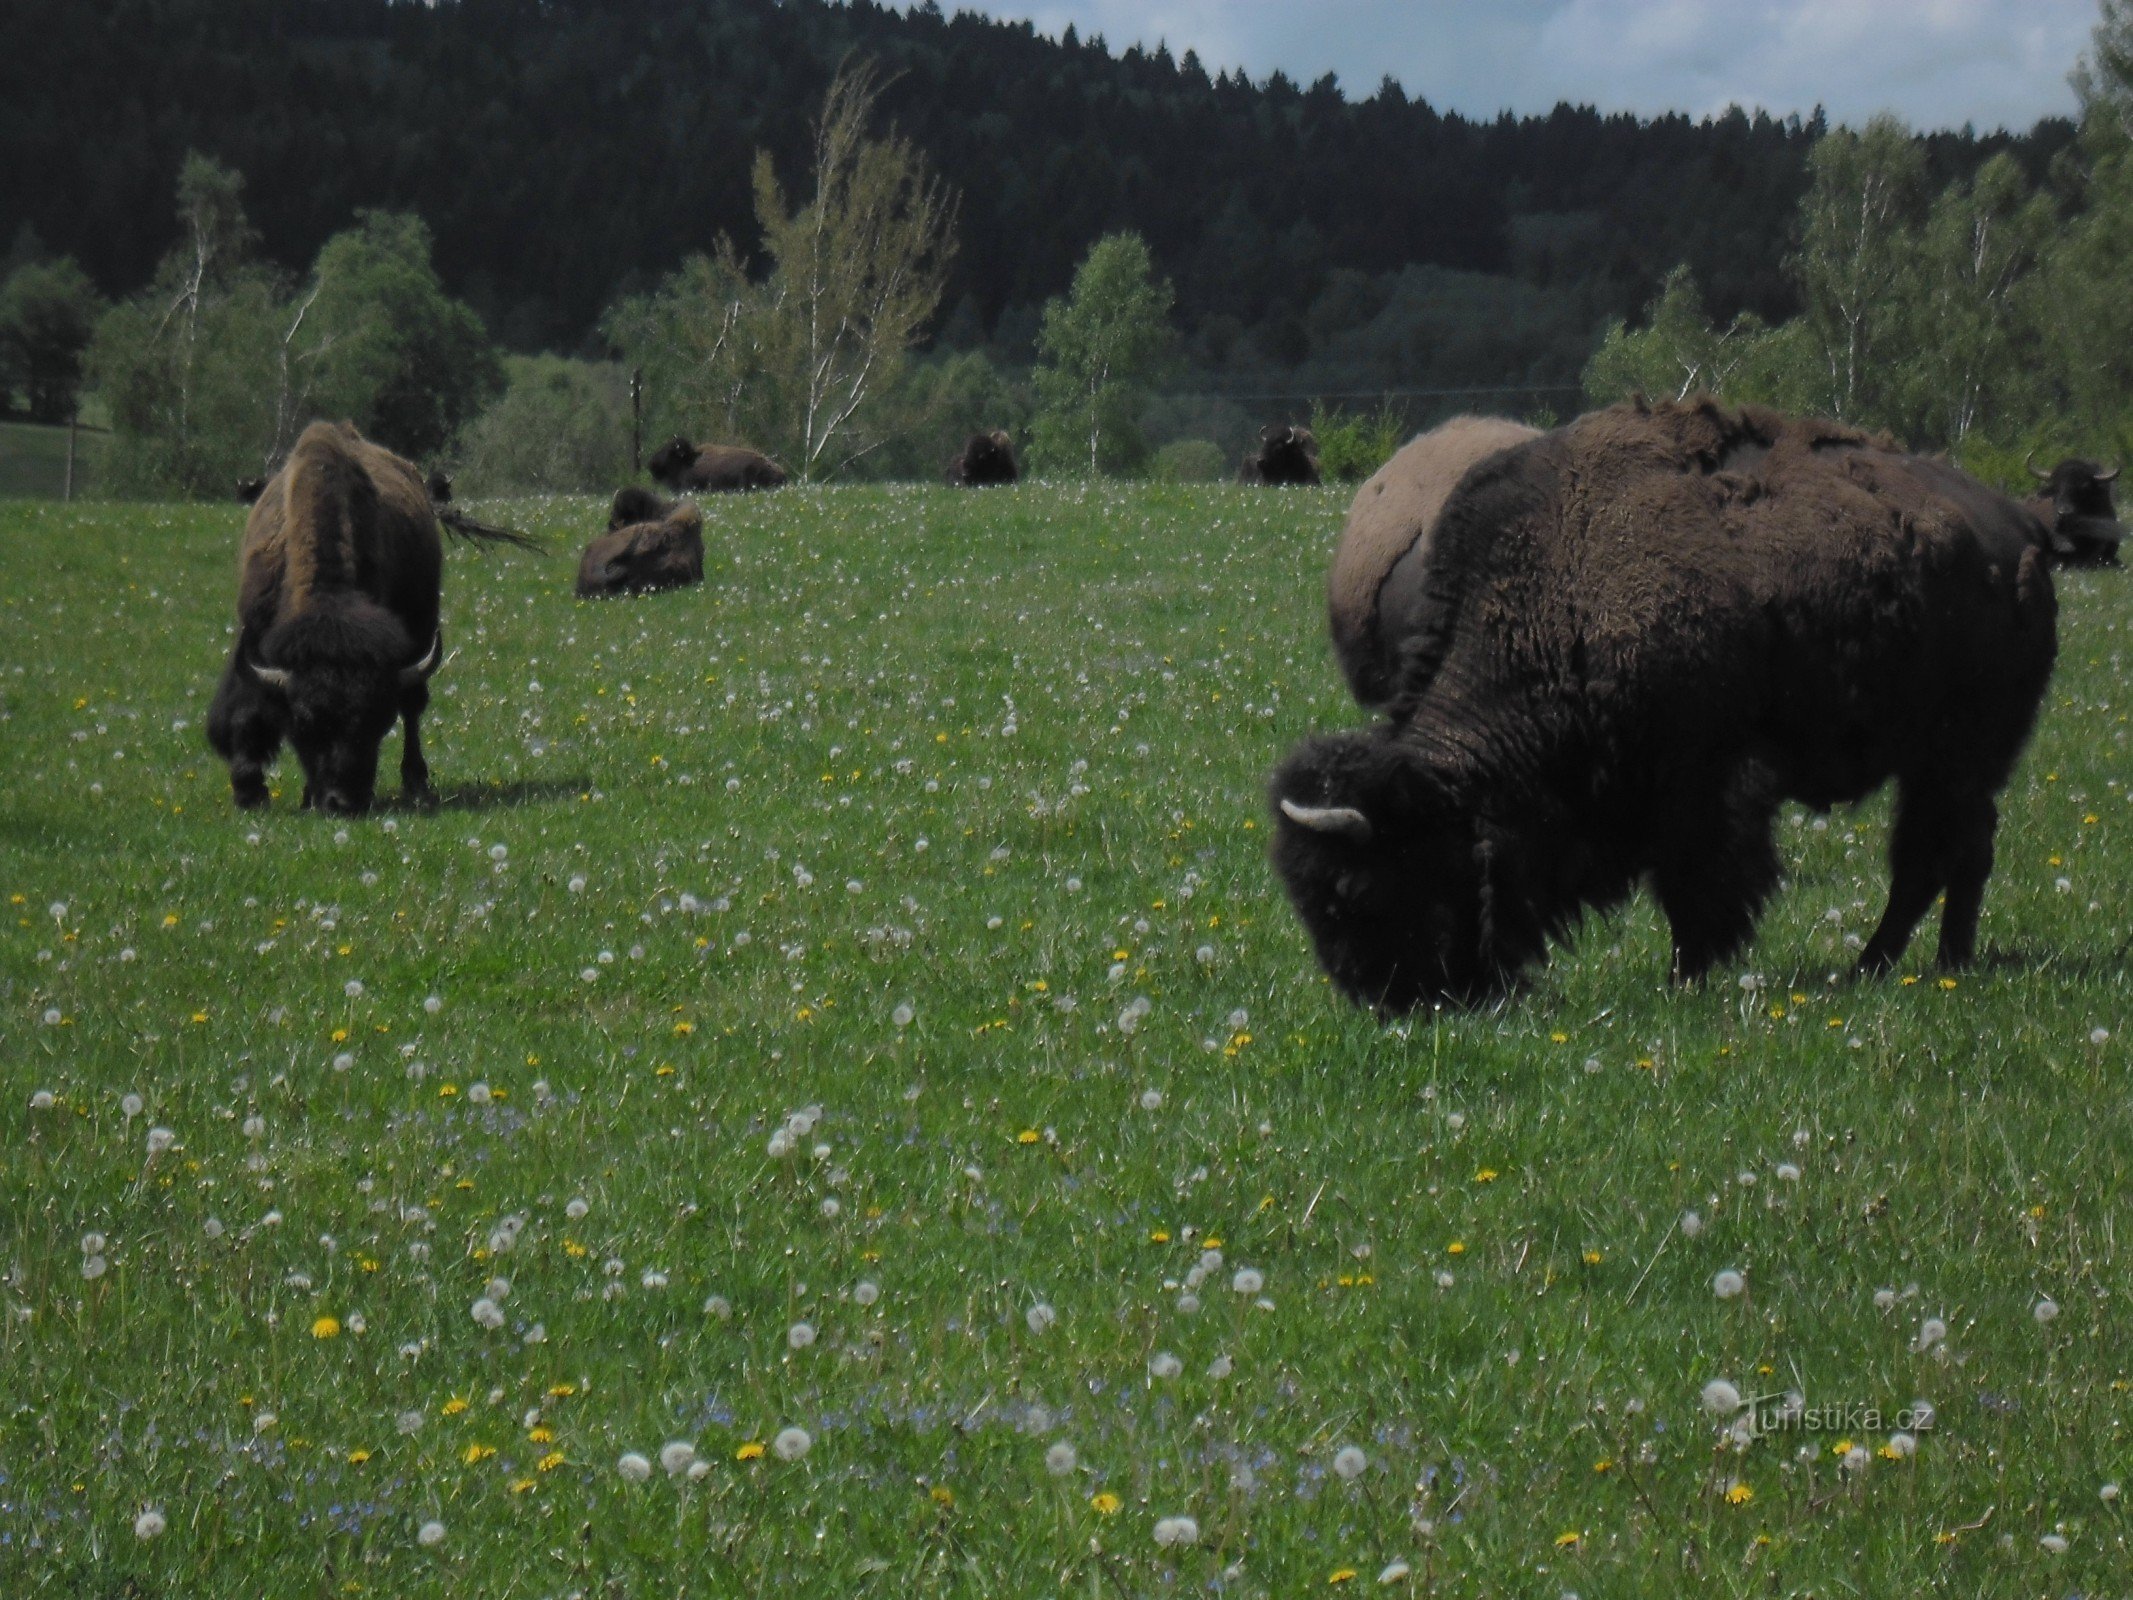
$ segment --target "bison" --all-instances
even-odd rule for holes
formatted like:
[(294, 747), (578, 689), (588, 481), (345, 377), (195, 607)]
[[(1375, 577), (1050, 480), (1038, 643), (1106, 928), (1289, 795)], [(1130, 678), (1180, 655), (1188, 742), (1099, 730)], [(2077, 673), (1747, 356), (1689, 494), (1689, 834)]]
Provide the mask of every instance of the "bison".
[(1242, 483), (1282, 486), (1317, 485), (1321, 482), (1318, 443), (1310, 428), (1294, 425), (1270, 424), (1262, 428), (1258, 452), (1244, 459), (1239, 476)]
[[(269, 798), (264, 774), (285, 738), (294, 745), (304, 773), (303, 805), (329, 812), (360, 813), (373, 801), (379, 748), (396, 717), (405, 722), (402, 791), (412, 801), (429, 799), (428, 769), (421, 750), (418, 721), (428, 702), (428, 681), (444, 660), (440, 626), (441, 536), (427, 487), (413, 465), (361, 437), (352, 425), (317, 422), (306, 429), (283, 467), (268, 481), (249, 512), (239, 555), (238, 637), (212, 702), (207, 725), (208, 742), (229, 766), (234, 800), (242, 809), (263, 806)], [(525, 543), (521, 536), (469, 524), (470, 537)]]
[(2111, 487), (2121, 469), (2115, 465), (2106, 470), (2094, 462), (2078, 458), (2064, 458), (2048, 473), (2036, 467), (2032, 456), (2025, 464), (2041, 489), (2027, 505), (2049, 531), (2051, 553), (2064, 565), (2119, 565), (2119, 547), (2126, 534), (2117, 517)]
[(671, 503), (641, 487), (629, 486), (617, 492), (610, 512), (609, 531), (594, 539), (583, 552), (577, 576), (577, 594), (584, 598), (649, 593), (701, 583), (705, 564), (701, 512), (692, 502)]
[(962, 452), (950, 460), (945, 473), (946, 483), (956, 487), (970, 487), (1012, 484), (1018, 480), (1018, 469), (1009, 434), (1004, 430), (996, 429), (989, 432), (970, 435)]
[(1327, 596), (1330, 634), (1340, 666), (1358, 703), (1373, 710), (1387, 705), (1395, 691), (1402, 642), (1414, 634), (1421, 621), (1433, 529), (1445, 503), (1468, 469), (1484, 458), (1538, 436), (1538, 430), (1507, 419), (1461, 415), (1412, 440), (1361, 486), (1351, 507), (1329, 574)]
[(1934, 898), (1946, 892), (1938, 959), (1951, 968), (1971, 960), (1996, 825), (1995, 801), (2031, 731), (2056, 655), (2055, 603), (2042, 527), (2027, 510), (1954, 469), (1846, 428), (1703, 402), (1619, 405), (1487, 458), (1468, 470), (1436, 518), (1416, 627), (1390, 720), (1371, 731), (1307, 740), (1272, 778), (1273, 860), (1332, 980), (1351, 1000), (1389, 1012), (1497, 996), (1589, 909), (1605, 909), (1647, 880), (1672, 929), (1674, 976), (1692, 981), (1745, 944), (1780, 874), (1771, 829), (1781, 799), (1823, 810), (1897, 780), (1889, 903), (1858, 964), (1869, 975), (1891, 968)]
[(645, 466), (653, 479), (673, 492), (732, 492), (778, 488), (788, 483), (788, 474), (772, 460), (753, 450), (737, 446), (713, 445), (698, 446), (679, 434), (655, 452)]

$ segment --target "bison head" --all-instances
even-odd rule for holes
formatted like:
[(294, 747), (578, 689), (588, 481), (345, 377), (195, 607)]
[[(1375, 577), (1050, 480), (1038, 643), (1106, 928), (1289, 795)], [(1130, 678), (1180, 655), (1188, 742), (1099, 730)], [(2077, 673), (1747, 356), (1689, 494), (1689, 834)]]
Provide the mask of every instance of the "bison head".
[(745, 465), (743, 476), (747, 487), (754, 489), (771, 489), (781, 487), (788, 483), (789, 475), (782, 467), (767, 458), (760, 458)]
[(2040, 498), (2051, 501), (2051, 534), (2054, 554), (2079, 561), (2114, 563), (2126, 532), (2116, 515), (2112, 487), (2121, 468), (2104, 469), (2094, 462), (2078, 458), (2063, 459), (2048, 473), (2036, 467), (2033, 457), (2027, 460), (2027, 467), (2040, 484)]
[(1272, 781), (1273, 861), (1333, 983), (1352, 1001), (1386, 1013), (1404, 1013), (1428, 1004), (1477, 1004), (1499, 992), (1545, 948), (1546, 917), (1526, 888), (1519, 842), (1457, 799), (1448, 783), (1388, 732), (1309, 740), (1285, 761)]
[(288, 735), (304, 770), (306, 802), (326, 812), (360, 814), (374, 801), (379, 748), (406, 701), (442, 664), (441, 629), (424, 648), (415, 646), (399, 621), (374, 603), (361, 599), (300, 614), (272, 629), (244, 659), (251, 677), (287, 702)]
[(670, 487), (678, 486), (679, 479), (696, 460), (698, 453), (697, 446), (685, 436), (677, 434), (653, 454), (646, 463), (646, 470), (654, 480)]
[(627, 485), (617, 491), (612, 501), (608, 529), (614, 531), (626, 526), (664, 520), (675, 508), (675, 503), (640, 485)]

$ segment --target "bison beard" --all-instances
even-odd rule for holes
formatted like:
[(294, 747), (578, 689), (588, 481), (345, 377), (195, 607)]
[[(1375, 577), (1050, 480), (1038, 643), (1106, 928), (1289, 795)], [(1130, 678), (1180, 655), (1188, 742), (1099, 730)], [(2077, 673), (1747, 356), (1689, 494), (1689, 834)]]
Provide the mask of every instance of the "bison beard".
[(1693, 980), (1746, 944), (1779, 875), (1771, 824), (1784, 798), (1823, 810), (1898, 781), (1889, 905), (1859, 964), (1869, 974), (1892, 967), (1935, 897), (1946, 892), (1938, 959), (1952, 967), (1972, 959), (1983, 888), (1992, 866), (1996, 798), (2030, 732), (2055, 656), (2055, 607), (2039, 523), (2019, 506), (1950, 468), (1841, 428), (1706, 403), (1615, 407), (1484, 461), (1464, 478), (1435, 525), (1423, 615), (1408, 646), (1392, 720), (1369, 732), (1308, 740), (1273, 777), (1274, 862), (1331, 978), (1350, 999), (1396, 1013), (1434, 1002), (1475, 1003), (1500, 993), (1590, 909), (1606, 909), (1647, 881), (1672, 926), (1675, 976)]

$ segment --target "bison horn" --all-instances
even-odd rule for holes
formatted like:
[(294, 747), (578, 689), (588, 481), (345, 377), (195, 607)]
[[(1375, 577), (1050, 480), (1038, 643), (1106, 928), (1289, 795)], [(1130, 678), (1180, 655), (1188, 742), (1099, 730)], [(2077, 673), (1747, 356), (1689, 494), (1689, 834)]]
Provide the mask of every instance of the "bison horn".
[(2121, 465), (2114, 465), (2107, 471), (2098, 472), (2095, 476), (2094, 481), (2100, 484), (2108, 484), (2114, 482), (2121, 472)]
[(1281, 813), (1292, 822), (1308, 830), (1348, 837), (1360, 842), (1367, 842), (1372, 836), (1372, 826), (1368, 818), (1358, 809), (1351, 807), (1318, 807), (1302, 806), (1284, 797), (1280, 802)]
[(290, 686), (293, 675), (290, 669), (268, 666), (248, 654), (244, 662), (248, 670), (259, 682), (276, 689), (286, 691)]
[(441, 661), (441, 627), (433, 637), (432, 644), (422, 659), (400, 670), (399, 677), (401, 684), (410, 686), (423, 681), (435, 673)]
[(2050, 482), (2051, 474), (2036, 467), (2034, 461), (2034, 453), (2033, 449), (2025, 455), (2025, 467), (2038, 482)]

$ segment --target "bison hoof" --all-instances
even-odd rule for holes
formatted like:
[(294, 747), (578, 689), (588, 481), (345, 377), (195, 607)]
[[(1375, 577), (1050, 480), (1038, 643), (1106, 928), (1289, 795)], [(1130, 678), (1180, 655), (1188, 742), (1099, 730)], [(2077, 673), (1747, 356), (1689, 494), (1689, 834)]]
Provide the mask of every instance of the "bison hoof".
[(424, 811), (434, 811), (440, 808), (441, 802), (439, 795), (428, 783), (426, 782), (407, 787), (403, 792), (403, 802), (409, 806)]
[(233, 783), (233, 800), (238, 809), (247, 811), (265, 809), (270, 803), (269, 790), (263, 781), (254, 780), (251, 784)]

